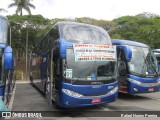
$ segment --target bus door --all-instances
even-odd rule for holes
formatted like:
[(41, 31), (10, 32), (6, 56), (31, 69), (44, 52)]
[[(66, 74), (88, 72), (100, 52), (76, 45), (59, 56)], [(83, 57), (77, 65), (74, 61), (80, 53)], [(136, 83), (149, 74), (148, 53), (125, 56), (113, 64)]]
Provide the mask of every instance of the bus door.
[[(52, 59), (53, 55), (52, 52), (50, 53), (46, 56), (47, 57), (46, 72), (46, 76), (45, 91), (45, 96), (49, 105), (52, 105), (52, 86), (53, 72), (52, 73), (53, 69), (53, 63)], [(45, 59), (45, 57), (43, 58)]]
[(118, 78), (119, 88), (119, 92), (127, 93), (127, 80), (126, 82), (127, 78), (127, 69), (125, 57), (125, 53), (123, 49), (119, 48), (117, 48), (117, 52), (118, 66), (118, 70), (119, 74)]

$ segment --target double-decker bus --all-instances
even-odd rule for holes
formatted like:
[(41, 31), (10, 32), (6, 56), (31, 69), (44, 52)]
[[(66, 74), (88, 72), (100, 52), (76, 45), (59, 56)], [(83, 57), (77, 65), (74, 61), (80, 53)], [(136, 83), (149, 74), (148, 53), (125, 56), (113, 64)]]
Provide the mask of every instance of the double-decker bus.
[(112, 41), (113, 45), (116, 45), (117, 47), (117, 53), (118, 67), (119, 75), (117, 79), (118, 79), (119, 87), (119, 92), (131, 94), (144, 93), (156, 92), (160, 90), (160, 80), (158, 72), (158, 68), (157, 61), (153, 53), (148, 45), (138, 42), (131, 41), (129, 40), (125, 40), (113, 39)]
[(116, 63), (116, 47), (112, 45), (111, 40), (107, 32), (103, 29), (99, 27), (91, 25), (81, 23), (73, 22), (66, 22), (64, 21), (56, 23), (53, 27), (41, 40), (35, 47), (32, 52), (30, 61), (30, 79), (32, 83), (44, 93), (48, 102), (52, 105), (52, 100), (55, 101), (56, 105), (66, 108), (71, 108), (75, 107), (88, 106), (105, 103), (109, 103), (115, 101), (117, 97), (118, 91), (118, 84), (116, 78), (117, 74)]
[(14, 68), (13, 63), (13, 53), (12, 48), (8, 45), (7, 40), (8, 42), (8, 35), (9, 23), (7, 18), (3, 16), (0, 15), (0, 97), (1, 103), (3, 103), (3, 101), (6, 106), (7, 107), (9, 103), (11, 96), (12, 91), (14, 86), (13, 69)]
[(158, 68), (160, 72), (160, 49), (154, 49), (153, 52), (156, 57), (158, 64)]

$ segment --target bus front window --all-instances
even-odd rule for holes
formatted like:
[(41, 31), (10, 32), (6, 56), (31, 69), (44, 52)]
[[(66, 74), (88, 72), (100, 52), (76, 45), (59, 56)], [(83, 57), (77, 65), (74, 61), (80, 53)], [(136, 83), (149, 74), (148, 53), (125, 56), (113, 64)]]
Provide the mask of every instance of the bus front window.
[(160, 53), (154, 53), (154, 54), (156, 57), (158, 64), (160, 64)]
[(130, 62), (128, 63), (130, 72), (133, 72), (137, 74), (144, 75), (156, 75), (158, 73), (158, 69), (157, 62), (154, 56), (150, 50), (148, 49), (150, 48), (146, 48), (134, 46), (129, 46), (132, 51), (132, 58)]
[(111, 41), (109, 36), (107, 32), (101, 28), (89, 25), (77, 24), (73, 23), (71, 24), (65, 24), (61, 25), (60, 29), (61, 37), (65, 39), (67, 42), (78, 43), (93, 44), (110, 45), (111, 45)]
[(71, 79), (80, 80), (93, 80), (92, 77), (93, 73), (96, 77), (96, 80), (104, 80), (109, 79), (114, 76), (116, 75), (116, 62), (114, 61), (77, 61), (76, 63), (75, 58), (75, 57), (73, 49), (67, 49), (66, 62), (64, 72), (64, 76), (67, 77), (68, 77), (67, 73), (68, 74), (70, 74), (69, 76)]

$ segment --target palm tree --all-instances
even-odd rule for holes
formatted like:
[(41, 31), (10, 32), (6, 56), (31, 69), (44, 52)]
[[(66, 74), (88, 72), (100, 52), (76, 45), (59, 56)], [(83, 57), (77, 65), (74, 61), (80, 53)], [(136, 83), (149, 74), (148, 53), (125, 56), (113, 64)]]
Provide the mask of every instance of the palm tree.
[(30, 8), (36, 9), (35, 8), (35, 6), (29, 2), (32, 0), (12, 0), (15, 2), (8, 5), (10, 6), (8, 6), (9, 8), (12, 7), (17, 7), (16, 12), (17, 15), (19, 12), (22, 17), (22, 9), (25, 9), (30, 15), (31, 13)]

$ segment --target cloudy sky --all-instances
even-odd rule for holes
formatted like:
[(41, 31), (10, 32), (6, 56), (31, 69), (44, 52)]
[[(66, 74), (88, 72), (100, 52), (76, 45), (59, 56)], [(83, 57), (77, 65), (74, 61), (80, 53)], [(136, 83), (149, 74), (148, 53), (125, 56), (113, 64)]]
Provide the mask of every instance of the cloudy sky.
[[(97, 19), (112, 20), (115, 18), (116, 18), (127, 15), (136, 15), (140, 13), (146, 12), (153, 13), (159, 15), (160, 15), (160, 0), (33, 0), (31, 3), (36, 6), (36, 9), (31, 9), (32, 14), (37, 15), (35, 14), (40, 14), (46, 18), (52, 19), (57, 18), (66, 18), (85, 17), (89, 17)], [(7, 13), (0, 13), (0, 14), (7, 15), (11, 15), (15, 13), (15, 8), (8, 8), (8, 5), (14, 1), (10, 0), (0, 0), (0, 8), (3, 8), (7, 10), (9, 12)], [(28, 14), (25, 12), (24, 10), (24, 14)]]

